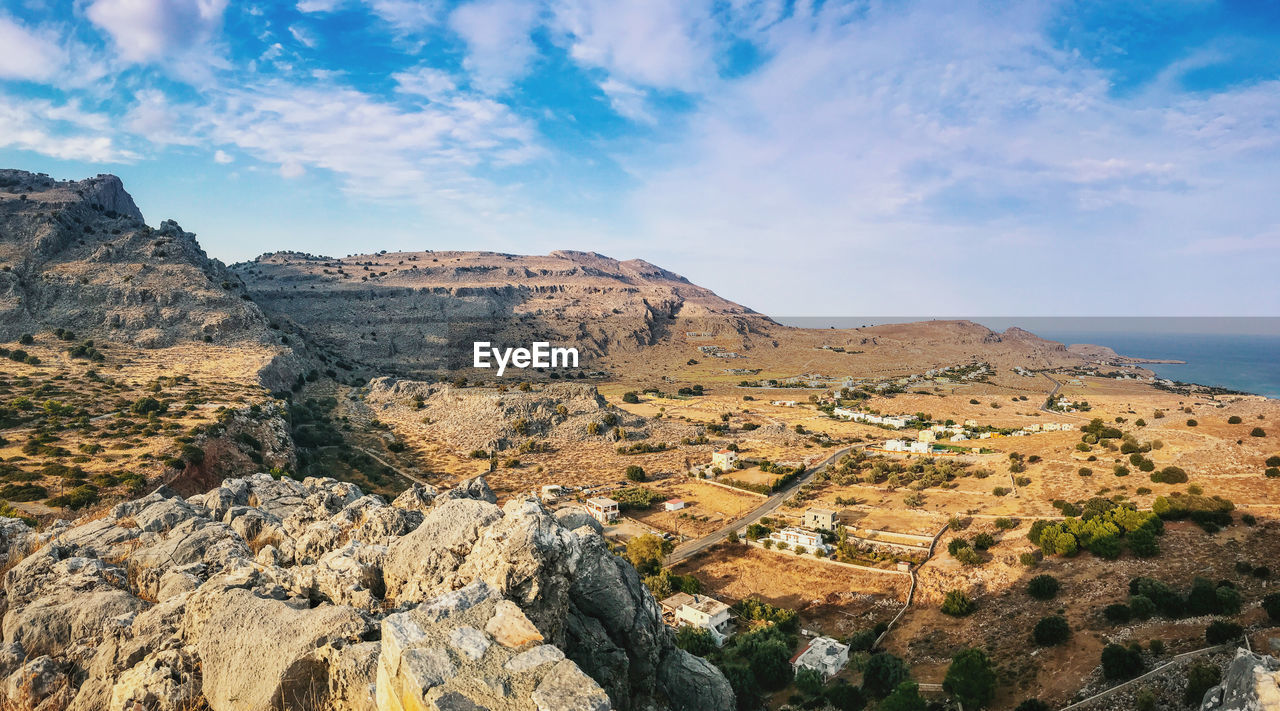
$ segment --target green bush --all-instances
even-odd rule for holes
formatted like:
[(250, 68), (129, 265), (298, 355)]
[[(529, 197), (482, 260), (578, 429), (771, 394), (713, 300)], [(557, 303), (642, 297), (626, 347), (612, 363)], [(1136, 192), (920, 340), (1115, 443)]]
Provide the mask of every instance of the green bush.
[(1240, 624), (1226, 620), (1214, 620), (1206, 629), (1205, 634), (1207, 642), (1211, 645), (1216, 645), (1239, 639), (1243, 633), (1243, 628)]
[(1260, 427), (1255, 427), (1250, 431), (1250, 436), (1259, 438), (1266, 437), (1266, 433), (1264, 429)]
[(635, 482), (642, 482), (646, 480), (646, 475), (644, 469), (638, 465), (628, 465), (625, 470), (625, 475), (628, 480)]
[(1242, 424), (1242, 418), (1237, 415), (1232, 415), (1227, 420), (1228, 424)]
[(1140, 648), (1136, 643), (1126, 647), (1114, 643), (1106, 646), (1102, 651), (1101, 660), (1102, 669), (1105, 677), (1114, 680), (1127, 680), (1139, 675), (1144, 671), (1145, 667)]
[(975, 604), (967, 595), (964, 591), (958, 590), (949, 590), (946, 594), (943, 602), (941, 606), (941, 611), (945, 614), (955, 617), (959, 617), (966, 616), (975, 610)]
[(633, 404), (639, 403), (640, 401), (638, 394), (634, 391), (629, 391), (623, 394), (622, 400), (624, 403)]
[(1221, 671), (1217, 666), (1203, 662), (1196, 662), (1187, 669), (1187, 685), (1184, 692), (1184, 703), (1190, 706), (1198, 706), (1209, 689), (1217, 685), (1221, 679)]
[(1015, 711), (1052, 711), (1051, 707), (1046, 703), (1035, 698), (1023, 700), (1015, 709)]
[(889, 653), (879, 653), (871, 656), (863, 670), (863, 691), (873, 698), (883, 698), (909, 678), (907, 667), (901, 659)]
[(970, 648), (961, 651), (954, 656), (943, 681), (943, 688), (968, 709), (979, 709), (985, 707), (994, 699), (997, 683), (995, 666), (984, 651)]
[(1038, 621), (1033, 630), (1033, 639), (1036, 644), (1042, 646), (1052, 646), (1064, 643), (1070, 636), (1071, 632), (1069, 624), (1065, 617), (1058, 615), (1053, 615), (1045, 617)]
[(1053, 576), (1047, 574), (1043, 574), (1034, 577), (1028, 582), (1027, 593), (1033, 597), (1040, 600), (1049, 600), (1056, 596), (1060, 589), (1060, 582)]
[(1104, 616), (1111, 624), (1124, 624), (1128, 622), (1132, 619), (1132, 610), (1128, 605), (1121, 603), (1117, 603), (1106, 606), (1103, 611)]
[(1263, 598), (1261, 606), (1270, 618), (1272, 622), (1280, 623), (1280, 593), (1270, 593)]

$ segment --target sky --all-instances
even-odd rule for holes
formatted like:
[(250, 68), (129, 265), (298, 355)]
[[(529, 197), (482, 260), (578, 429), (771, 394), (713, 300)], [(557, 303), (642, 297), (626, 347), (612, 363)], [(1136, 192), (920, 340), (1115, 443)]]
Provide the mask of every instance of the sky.
[(1280, 316), (1280, 3), (1211, 1), (815, 2), (760, 0), (315, 0), (235, 3), (229, 0), (0, 0), (0, 164), (72, 179), (107, 172), (120, 176), (152, 225), (171, 217), (198, 236), (207, 253), (230, 263), (285, 249), (335, 256), (381, 250), (478, 249), (525, 254), (576, 248), (653, 262), (759, 311), (779, 316), (902, 314), (1034, 316)]

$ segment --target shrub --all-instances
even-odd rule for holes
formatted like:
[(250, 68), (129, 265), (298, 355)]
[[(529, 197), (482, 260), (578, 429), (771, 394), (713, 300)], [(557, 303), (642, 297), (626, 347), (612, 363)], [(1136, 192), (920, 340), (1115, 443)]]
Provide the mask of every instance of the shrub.
[(1185, 704), (1198, 706), (1209, 689), (1217, 685), (1221, 678), (1221, 671), (1217, 666), (1202, 662), (1196, 662), (1187, 671), (1187, 685), (1185, 689), (1183, 699)]
[(1259, 438), (1266, 437), (1266, 433), (1264, 429), (1260, 427), (1255, 427), (1250, 431), (1250, 436)]
[(979, 709), (989, 704), (995, 696), (997, 681), (996, 671), (993, 663), (984, 651), (972, 648), (963, 650), (954, 656), (944, 679), (943, 689), (949, 693), (966, 708)]
[(1158, 483), (1177, 484), (1188, 482), (1188, 474), (1182, 469), (1175, 466), (1168, 466), (1158, 472), (1153, 472), (1150, 476), (1151, 481)]
[(1132, 614), (1131, 608), (1127, 605), (1122, 603), (1117, 603), (1106, 606), (1103, 611), (1105, 617), (1111, 624), (1124, 624), (1130, 621)]
[(1093, 470), (1088, 467), (1082, 467), (1078, 469), (1078, 475), (1082, 477), (1089, 477), (1093, 475)]
[(1102, 651), (1101, 660), (1104, 676), (1109, 679), (1118, 680), (1126, 680), (1141, 674), (1145, 667), (1140, 649), (1136, 644), (1126, 647), (1116, 644), (1109, 644)]
[(717, 648), (710, 630), (690, 625), (683, 625), (676, 631), (675, 642), (678, 647), (696, 656), (705, 657)]
[(978, 552), (971, 548), (964, 548), (957, 552), (955, 558), (961, 563), (967, 566), (981, 565), (982, 559)]
[(1271, 467), (1280, 467), (1280, 455), (1274, 455), (1267, 458), (1265, 462), (1266, 466)]
[(1010, 530), (1016, 528), (1018, 524), (1016, 521), (1008, 517), (1001, 517), (994, 520), (995, 527), (1001, 530)]
[(1198, 424), (1197, 420), (1193, 419), (1188, 419), (1185, 424), (1189, 427), (1194, 427), (1198, 426)]
[(1206, 639), (1209, 644), (1213, 645), (1222, 644), (1239, 638), (1243, 633), (1243, 628), (1240, 624), (1226, 620), (1215, 620), (1206, 629)]
[(1227, 420), (1228, 424), (1242, 424), (1242, 418), (1237, 415), (1232, 415)]
[(882, 698), (886, 696), (909, 678), (907, 667), (901, 659), (889, 653), (880, 653), (872, 656), (866, 664), (863, 670), (863, 691), (874, 698)]
[(644, 469), (638, 465), (628, 465), (625, 470), (625, 475), (628, 480), (635, 482), (642, 482), (646, 480), (646, 475)]
[(1262, 601), (1262, 607), (1273, 622), (1280, 622), (1280, 593), (1271, 593), (1264, 597)]
[(968, 597), (966, 593), (960, 590), (949, 590), (946, 594), (940, 610), (945, 614), (955, 617), (961, 617), (970, 614), (975, 608), (974, 602)]
[(1069, 638), (1071, 633), (1069, 624), (1065, 617), (1058, 615), (1046, 616), (1038, 621), (1033, 630), (1033, 639), (1036, 644), (1042, 646), (1052, 646), (1064, 643)]
[(1015, 711), (1052, 711), (1050, 706), (1046, 703), (1035, 698), (1023, 700), (1015, 709)]
[(1056, 596), (1060, 589), (1060, 582), (1053, 575), (1044, 574), (1033, 577), (1028, 583), (1027, 593), (1033, 597), (1040, 600), (1049, 600)]
[(1130, 475), (1130, 470), (1123, 465), (1116, 464), (1113, 470), (1113, 474), (1118, 477), (1122, 477)]
[(1019, 560), (1021, 564), (1029, 568), (1038, 565), (1039, 559), (1036, 552), (1024, 552), (1019, 555)]
[(977, 534), (973, 540), (973, 547), (978, 550), (986, 550), (995, 545), (995, 538), (989, 533), (983, 532)]
[(1137, 619), (1147, 619), (1154, 615), (1158, 609), (1155, 602), (1150, 598), (1144, 595), (1132, 595), (1129, 599), (1128, 607), (1133, 617)]
[(1005, 487), (994, 487), (993, 490), (993, 494), (998, 497), (1003, 497), (1010, 493), (1009, 489)]

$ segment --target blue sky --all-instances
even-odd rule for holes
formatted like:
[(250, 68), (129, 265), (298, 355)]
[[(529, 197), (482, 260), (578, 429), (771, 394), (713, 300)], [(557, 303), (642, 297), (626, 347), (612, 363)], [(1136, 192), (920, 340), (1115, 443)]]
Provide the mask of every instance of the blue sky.
[(487, 249), (525, 254), (572, 247), (658, 263), (755, 309), (778, 315), (1278, 315), (1280, 305), (1280, 4), (1259, 2), (789, 2), (765, 0), (481, 0), (463, 3), (362, 0), (243, 2), (224, 0), (1, 0), (0, 163), (66, 178), (111, 172), (121, 176), (151, 223), (172, 217), (197, 234), (209, 254), (231, 262), (279, 248), (335, 255), (383, 249)]

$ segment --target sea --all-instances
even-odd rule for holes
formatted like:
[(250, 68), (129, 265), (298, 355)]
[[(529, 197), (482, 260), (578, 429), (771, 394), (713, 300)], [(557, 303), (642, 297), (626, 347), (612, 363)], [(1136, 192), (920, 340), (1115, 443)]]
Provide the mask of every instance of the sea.
[(775, 318), (786, 325), (808, 328), (843, 328), (938, 319), (968, 319), (1000, 332), (1015, 325), (1044, 338), (1068, 344), (1084, 343), (1109, 347), (1123, 356), (1186, 361), (1182, 364), (1142, 364), (1162, 377), (1179, 381), (1226, 388), (1280, 399), (1280, 318), (1258, 317), (1192, 318), (1084, 317), (800, 317)]

